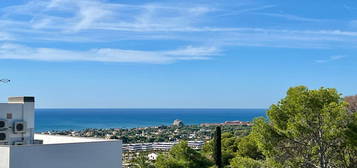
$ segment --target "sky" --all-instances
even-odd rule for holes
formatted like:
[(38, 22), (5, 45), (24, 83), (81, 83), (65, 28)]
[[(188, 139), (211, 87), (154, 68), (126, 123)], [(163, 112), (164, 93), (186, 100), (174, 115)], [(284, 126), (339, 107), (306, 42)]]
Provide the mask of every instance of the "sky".
[(335, 88), (344, 96), (357, 94), (357, 0), (301, 0), (297, 1), (283, 0), (219, 0), (213, 1), (193, 0), (187, 1), (109, 0), (0, 0), (0, 78), (8, 78), (12, 82), (0, 84), (0, 101), (6, 101), (8, 96), (36, 96), (37, 108), (266, 108), (282, 99), (289, 87), (304, 85), (312, 89), (323, 87)]

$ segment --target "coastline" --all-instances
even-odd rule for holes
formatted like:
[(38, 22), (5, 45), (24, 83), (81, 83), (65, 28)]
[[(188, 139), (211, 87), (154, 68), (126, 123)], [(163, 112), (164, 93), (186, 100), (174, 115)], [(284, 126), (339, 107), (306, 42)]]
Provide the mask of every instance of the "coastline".
[(173, 120), (178, 119), (182, 120), (187, 125), (198, 125), (204, 123), (222, 123), (226, 121), (240, 120), (241, 121), (250, 121), (257, 117), (262, 116), (264, 117), (266, 109), (36, 109), (36, 132), (41, 132), (53, 130), (81, 130), (91, 128), (99, 129), (118, 128), (125, 129), (149, 127), (153, 127), (163, 125), (171, 125)]

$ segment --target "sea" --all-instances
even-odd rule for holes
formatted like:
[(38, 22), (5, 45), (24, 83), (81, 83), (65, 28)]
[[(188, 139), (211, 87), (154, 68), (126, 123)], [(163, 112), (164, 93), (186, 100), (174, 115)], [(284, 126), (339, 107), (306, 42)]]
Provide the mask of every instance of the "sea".
[(165, 125), (171, 125), (175, 119), (182, 120), (184, 124), (191, 125), (205, 123), (221, 123), (221, 122), (238, 120), (243, 121), (250, 121), (257, 117), (261, 116), (266, 117), (266, 109), (36, 109), (36, 132), (52, 131), (59, 130), (79, 130), (89, 128), (134, 128)]

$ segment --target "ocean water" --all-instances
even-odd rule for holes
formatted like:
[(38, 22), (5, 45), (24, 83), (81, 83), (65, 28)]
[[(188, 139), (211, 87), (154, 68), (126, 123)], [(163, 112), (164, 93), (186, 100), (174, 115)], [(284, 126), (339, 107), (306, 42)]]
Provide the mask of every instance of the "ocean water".
[(237, 120), (246, 121), (250, 121), (255, 118), (261, 116), (265, 116), (266, 109), (36, 109), (36, 131), (38, 132), (54, 130), (70, 130), (68, 129), (76, 130), (88, 128), (130, 128), (165, 125), (171, 125), (174, 119), (181, 119), (186, 125), (206, 123), (214, 123)]

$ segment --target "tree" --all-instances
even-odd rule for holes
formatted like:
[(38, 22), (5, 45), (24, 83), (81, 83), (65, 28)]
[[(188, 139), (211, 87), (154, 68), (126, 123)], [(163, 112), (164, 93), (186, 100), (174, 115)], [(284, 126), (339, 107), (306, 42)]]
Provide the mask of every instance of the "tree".
[(138, 157), (137, 157), (132, 160), (132, 164), (134, 168), (154, 168), (154, 167), (151, 162), (150, 162), (148, 158), (145, 154), (146, 153), (140, 153)]
[(158, 168), (185, 168), (185, 163), (181, 161), (175, 159), (171, 157), (168, 157), (162, 154), (163, 155), (159, 155), (155, 164), (155, 167)]
[[(222, 158), (222, 166), (224, 167), (228, 165), (229, 165), (230, 160), (234, 158), (236, 154), (237, 150), (237, 145), (239, 138), (236, 137), (232, 134), (228, 132), (224, 132), (221, 136)], [(211, 159), (214, 160), (213, 158), (214, 154), (214, 137), (212, 140), (206, 143), (205, 144), (203, 147), (203, 151), (206, 156)]]
[(155, 164), (155, 168), (207, 168), (211, 166), (212, 162), (198, 152), (188, 146), (188, 143), (185, 141), (183, 141), (178, 144), (172, 147), (168, 154), (163, 154), (159, 156)]
[(226, 133), (222, 133), (222, 141), (221, 139), (222, 145), (221, 143), (222, 149), (222, 166), (224, 167), (230, 164), (231, 158), (232, 160), (235, 156), (238, 149), (237, 146), (238, 146), (237, 144), (239, 140), (239, 138), (232, 135), (231, 133), (225, 132)]
[(348, 125), (348, 129), (346, 130), (346, 134), (345, 134), (347, 138), (348, 142), (348, 144), (350, 144), (355, 147), (357, 147), (357, 113), (353, 114), (352, 120), (350, 124)]
[(344, 134), (348, 129), (349, 122), (351, 117), (347, 111), (347, 104), (335, 89), (321, 88), (317, 90), (310, 90), (303, 86), (288, 89), (286, 97), (276, 104), (271, 106), (268, 112), (269, 121), (263, 118), (256, 119), (253, 126), (252, 135), (256, 140), (259, 148), (265, 156), (267, 164), (271, 167), (296, 167), (319, 168), (342, 167), (352, 167), (354, 166), (346, 156), (346, 152), (349, 148)]
[(263, 160), (264, 158), (264, 156), (258, 148), (258, 146), (253, 136), (254, 135), (248, 135), (248, 136), (240, 138), (238, 143), (237, 144), (238, 149), (237, 152), (237, 156), (240, 157), (250, 158), (256, 160)]
[(214, 135), (214, 142), (213, 140), (214, 144), (213, 157), (214, 158), (215, 164), (218, 168), (222, 168), (223, 167), (222, 162), (222, 151), (221, 146), (222, 148), (221, 143), (222, 143), (221, 138), (221, 127), (217, 126)]
[(264, 160), (265, 158), (261, 151), (258, 148), (257, 142), (252, 134), (249, 135), (244, 137), (240, 137), (236, 138), (233, 149), (235, 150), (235, 154), (233, 159), (230, 160), (230, 167), (233, 168), (259, 168), (263, 166)]
[(247, 157), (243, 157), (239, 156), (237, 157), (233, 159), (232, 159), (230, 167), (233, 168), (259, 168), (263, 167), (263, 163), (261, 161), (255, 160), (251, 158)]
[(357, 165), (357, 113), (354, 113), (352, 119), (351, 123), (348, 125), (348, 129), (346, 130), (345, 135), (347, 139), (346, 146), (348, 147), (346, 151), (346, 155), (345, 157), (349, 162), (352, 165)]
[(347, 96), (344, 98), (345, 100), (348, 104), (348, 108), (349, 112), (353, 113), (357, 112), (357, 95), (353, 95), (355, 96)]

